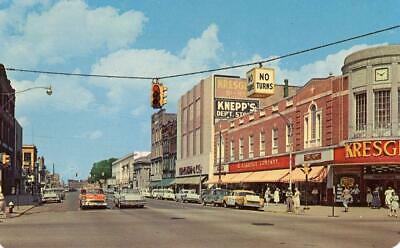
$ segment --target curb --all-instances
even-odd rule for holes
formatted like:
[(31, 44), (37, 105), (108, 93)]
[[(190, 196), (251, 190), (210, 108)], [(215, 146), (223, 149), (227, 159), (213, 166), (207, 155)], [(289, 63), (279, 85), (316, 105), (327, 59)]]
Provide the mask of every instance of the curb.
[(40, 205), (34, 205), (26, 209), (21, 212), (18, 212), (20, 213), (7, 217), (10, 218), (14, 218), (19, 217), (23, 215), (27, 212)]

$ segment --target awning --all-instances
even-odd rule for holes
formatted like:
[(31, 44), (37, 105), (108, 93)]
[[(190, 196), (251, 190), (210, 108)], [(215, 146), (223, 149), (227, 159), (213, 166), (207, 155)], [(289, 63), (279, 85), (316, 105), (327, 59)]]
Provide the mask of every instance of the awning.
[(160, 187), (161, 181), (162, 180), (158, 181), (154, 181), (150, 182), (150, 187)]
[(287, 169), (282, 169), (280, 170), (274, 170), (262, 171), (254, 172), (249, 176), (246, 179), (245, 177), (245, 182), (255, 182), (253, 183), (262, 182), (281, 182), (282, 178), (284, 178), (289, 172), (289, 170)]
[[(311, 167), (312, 169), (309, 174), (308, 177), (308, 181), (315, 182), (323, 182), (327, 175), (327, 168), (323, 166), (317, 166), (315, 167)], [(306, 181), (305, 176), (305, 175), (301, 169), (302, 168), (295, 168), (297, 169), (293, 170), (291, 174), (292, 182), (302, 182)], [(287, 183), (289, 182), (289, 174), (288, 174), (280, 181)]]
[(231, 178), (229, 183), (238, 183), (247, 182), (246, 179), (248, 177), (252, 174), (254, 173), (252, 172), (246, 172), (242, 173), (236, 173), (231, 175), (234, 175), (232, 179)]
[[(188, 184), (195, 185), (200, 183), (200, 178), (199, 176), (195, 176), (193, 177), (187, 177), (175, 178), (175, 179), (174, 183), (179, 185)], [(206, 176), (202, 176), (201, 179), (202, 183), (205, 180)]]
[[(219, 180), (219, 175), (214, 175), (205, 183), (208, 184), (217, 184)], [(221, 180), (223, 184), (224, 181), (226, 176), (225, 175), (221, 175)]]
[(162, 179), (160, 182), (160, 187), (167, 187), (174, 184), (175, 180), (175, 178), (165, 178), (167, 179)]

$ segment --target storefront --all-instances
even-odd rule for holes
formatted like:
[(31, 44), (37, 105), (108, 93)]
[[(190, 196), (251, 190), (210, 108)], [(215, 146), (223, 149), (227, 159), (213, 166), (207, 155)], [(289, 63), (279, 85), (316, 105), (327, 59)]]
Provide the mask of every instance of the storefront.
[(359, 196), (355, 196), (354, 202), (362, 205), (366, 205), (366, 195), (368, 189), (373, 190), (378, 187), (382, 200), (384, 191), (390, 186), (397, 191), (400, 189), (400, 139), (390, 140), (364, 140), (347, 142), (344, 147), (335, 148), (334, 179), (334, 183), (336, 191), (336, 200), (340, 202), (340, 192), (345, 187), (352, 189), (359, 188), (360, 192)]

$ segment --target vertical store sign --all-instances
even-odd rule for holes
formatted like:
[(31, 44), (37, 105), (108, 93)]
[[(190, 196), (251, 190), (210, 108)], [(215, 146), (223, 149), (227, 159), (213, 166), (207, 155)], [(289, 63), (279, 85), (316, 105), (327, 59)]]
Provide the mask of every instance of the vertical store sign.
[(262, 98), (270, 96), (274, 94), (275, 86), (275, 73), (274, 69), (270, 68), (265, 68), (261, 67), (263, 68), (254, 68), (247, 72), (246, 77), (247, 75), (247, 96), (249, 97), (253, 97)]

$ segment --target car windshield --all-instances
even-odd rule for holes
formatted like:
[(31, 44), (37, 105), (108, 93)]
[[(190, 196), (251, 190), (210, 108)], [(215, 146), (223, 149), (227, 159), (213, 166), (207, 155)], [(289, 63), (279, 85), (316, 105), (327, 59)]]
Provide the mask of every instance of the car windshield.
[(137, 189), (125, 188), (121, 190), (121, 193), (134, 193), (138, 194), (139, 192)]
[(245, 191), (247, 192), (239, 192), (236, 194), (240, 196), (253, 195), (257, 195), (253, 192), (249, 192)]
[(89, 194), (103, 194), (103, 190), (101, 189), (86, 189), (84, 193)]
[(54, 189), (47, 189), (43, 190), (44, 195), (45, 194), (49, 194), (56, 193), (58, 192)]

